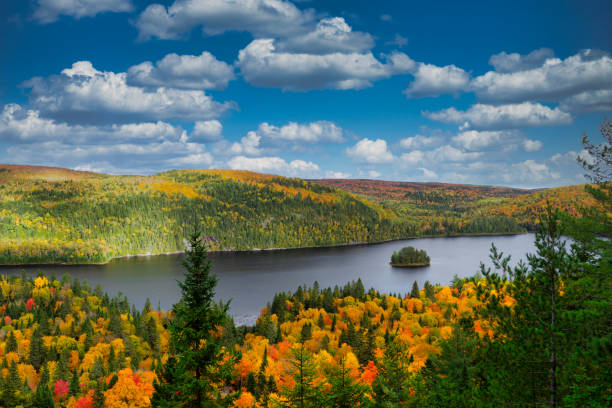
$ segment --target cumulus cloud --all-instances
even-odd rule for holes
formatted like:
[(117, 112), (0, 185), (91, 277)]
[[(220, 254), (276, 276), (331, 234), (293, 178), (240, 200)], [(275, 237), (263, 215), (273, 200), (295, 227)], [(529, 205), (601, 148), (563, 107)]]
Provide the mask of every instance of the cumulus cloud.
[(414, 80), (404, 92), (410, 98), (416, 98), (436, 96), (447, 93), (455, 93), (466, 90), (469, 84), (470, 76), (466, 71), (453, 65), (441, 67), (429, 64), (419, 63), (417, 70), (413, 74)]
[(131, 143), (159, 141), (187, 141), (187, 134), (183, 129), (161, 121), (144, 123), (114, 124), (100, 127), (94, 126), (72, 125), (41, 117), (38, 111), (26, 109), (16, 104), (5, 105), (0, 117), (0, 135), (3, 140), (19, 143), (35, 143), (47, 141), (61, 141), (74, 144), (83, 143), (108, 144), (113, 143)]
[(570, 114), (562, 111), (558, 108), (552, 109), (546, 106), (536, 103), (525, 102), (518, 104), (496, 105), (475, 104), (466, 111), (459, 111), (453, 107), (437, 112), (422, 112), (425, 116), (431, 119), (445, 123), (460, 124), (462, 129), (493, 130), (512, 129), (553, 125), (559, 125), (571, 123), (572, 119)]
[(232, 169), (248, 170), (257, 172), (268, 173), (275, 173), (285, 175), (305, 177), (316, 177), (320, 170), (318, 165), (312, 162), (308, 162), (301, 160), (295, 160), (288, 162), (279, 157), (259, 157), (255, 158), (242, 156), (238, 156), (231, 158), (228, 162), (228, 166)]
[(534, 152), (540, 150), (542, 146), (542, 142), (537, 140), (525, 139), (522, 143), (522, 145), (523, 149), (527, 152)]
[(294, 122), (290, 122), (286, 125), (279, 127), (264, 122), (258, 126), (257, 134), (272, 140), (278, 140), (296, 142), (307, 142), (311, 143), (328, 142), (340, 143), (344, 141), (342, 128), (331, 122), (325, 121), (318, 121), (305, 124), (301, 124)]
[(235, 79), (233, 67), (222, 61), (217, 60), (210, 52), (204, 52), (200, 55), (185, 55), (169, 54), (154, 64), (149, 61), (130, 67), (127, 72), (127, 84), (136, 86), (153, 87), (161, 87), (191, 89), (225, 89), (229, 81)]
[(612, 89), (601, 89), (603, 90), (586, 91), (569, 97), (562, 100), (559, 106), (561, 110), (579, 113), (598, 112), (607, 112), (612, 111)]
[(133, 6), (130, 0), (38, 0), (36, 8), (32, 17), (39, 23), (44, 24), (55, 22), (60, 15), (67, 15), (79, 19), (83, 17), (91, 17), (103, 12), (129, 12), (133, 10)]
[(49, 141), (33, 144), (21, 144), (8, 147), (2, 161), (12, 163), (53, 165), (72, 168), (88, 168), (111, 173), (125, 173), (148, 174), (159, 171), (180, 167), (201, 168), (210, 166), (213, 161), (213, 156), (206, 152), (203, 145), (182, 140), (176, 141), (163, 140), (165, 141), (133, 142), (128, 142), (104, 144), (97, 144), (91, 143), (77, 144), (60, 141)]
[(176, 39), (189, 32), (196, 26), (201, 26), (204, 33), (208, 35), (214, 35), (229, 31), (247, 31), (256, 36), (265, 36), (276, 37), (305, 32), (314, 19), (314, 12), (310, 10), (302, 11), (290, 2), (283, 0), (177, 0), (167, 8), (160, 4), (149, 5), (139, 16), (135, 24), (139, 31), (139, 40), (146, 40), (152, 37), (163, 39)]
[(382, 63), (374, 57), (371, 52), (361, 53), (342, 53), (338, 52), (322, 55), (303, 53), (294, 53), (278, 51), (274, 39), (256, 39), (240, 51), (236, 64), (247, 82), (255, 86), (266, 87), (276, 87), (288, 90), (301, 91), (330, 88), (335, 89), (359, 89), (371, 86), (372, 81), (388, 77), (394, 74), (408, 72), (413, 67), (414, 62), (404, 54), (397, 53), (389, 56), (386, 63)]
[(529, 182), (534, 183), (559, 179), (561, 176), (560, 172), (552, 171), (546, 163), (543, 163), (532, 160), (525, 160), (525, 161), (513, 164), (510, 169), (511, 171), (503, 175), (504, 179), (511, 182), (514, 180), (529, 180)]
[(222, 137), (222, 124), (217, 120), (211, 120), (207, 121), (199, 121), (195, 122), (193, 131), (189, 137), (193, 140), (208, 142), (212, 142), (220, 140)]
[(497, 72), (506, 73), (528, 70), (539, 67), (545, 63), (545, 61), (554, 57), (554, 51), (548, 48), (541, 48), (536, 50), (535, 50), (526, 55), (522, 55), (517, 53), (511, 53), (501, 52), (490, 57), (489, 64), (493, 66)]
[(593, 50), (585, 50), (564, 60), (553, 58), (546, 59), (541, 66), (531, 69), (513, 72), (497, 72), (491, 71), (472, 80), (471, 87), (480, 101), (489, 102), (517, 102), (531, 100), (554, 101), (587, 91), (593, 91), (612, 88), (612, 59), (608, 54)]
[(374, 40), (370, 34), (361, 32), (354, 32), (342, 17), (335, 17), (320, 20), (312, 31), (302, 35), (289, 37), (280, 41), (277, 46), (278, 50), (284, 52), (313, 54), (318, 55), (338, 52), (343, 53), (358, 53), (369, 50), (374, 46)]
[(355, 146), (346, 149), (346, 154), (357, 162), (374, 164), (387, 163), (394, 160), (394, 156), (388, 149), (386, 140), (378, 139), (375, 141), (365, 138), (358, 142)]
[(251, 155), (258, 155), (262, 153), (260, 147), (260, 143), (261, 137), (255, 132), (252, 131), (247, 133), (245, 137), (241, 138), (240, 142), (236, 142), (232, 144), (229, 150), (230, 154), (238, 155), (242, 154)]
[(29, 96), (31, 105), (48, 117), (74, 122), (88, 123), (131, 122), (174, 119), (193, 120), (202, 120), (215, 118), (231, 108), (233, 104), (216, 102), (202, 91), (194, 90), (182, 90), (162, 87), (149, 91), (139, 87), (128, 86), (125, 73), (102, 72), (95, 69), (89, 61), (80, 61), (73, 64), (72, 68), (63, 70), (61, 74), (45, 78), (37, 77), (25, 82), (24, 86), (31, 88)]
[(441, 143), (443, 138), (435, 136), (428, 137), (421, 135), (416, 135), (416, 136), (405, 138), (400, 141), (400, 147), (407, 150), (425, 148), (435, 146)]

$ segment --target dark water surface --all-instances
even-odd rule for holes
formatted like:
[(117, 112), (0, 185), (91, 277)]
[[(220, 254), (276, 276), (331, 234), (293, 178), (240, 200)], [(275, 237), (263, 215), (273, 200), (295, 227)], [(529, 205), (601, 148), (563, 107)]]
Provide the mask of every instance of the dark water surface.
[[(477, 272), (481, 261), (490, 264), (488, 256), (492, 242), (507, 255), (512, 255), (513, 264), (524, 258), (526, 253), (535, 251), (533, 234), (511, 236), (460, 237), (448, 238), (427, 238), (397, 241), (380, 244), (343, 247), (250, 252), (222, 252), (210, 254), (214, 271), (219, 277), (217, 292), (219, 299), (231, 300), (231, 312), (239, 322), (254, 323), (254, 318), (276, 292), (294, 290), (300, 285), (312, 285), (316, 279), (322, 288), (337, 285), (361, 278), (366, 289), (373, 287), (382, 292), (401, 293), (409, 292), (415, 279), (421, 288), (427, 279), (432, 283), (448, 284), (456, 273), (460, 277), (471, 276)], [(1, 267), (0, 274), (20, 273), (24, 268), (29, 274), (41, 270), (48, 274), (55, 273), (57, 278), (66, 273), (81, 280), (85, 279), (93, 286), (100, 283), (104, 290), (113, 295), (121, 292), (138, 307), (143, 307), (147, 296), (155, 307), (159, 301), (162, 308), (168, 308), (181, 297), (175, 280), (182, 279), (181, 255), (163, 255), (159, 256), (122, 258), (103, 265), (12, 267)], [(391, 254), (407, 245), (426, 250), (431, 259), (431, 266), (413, 269), (393, 268), (389, 264)]]

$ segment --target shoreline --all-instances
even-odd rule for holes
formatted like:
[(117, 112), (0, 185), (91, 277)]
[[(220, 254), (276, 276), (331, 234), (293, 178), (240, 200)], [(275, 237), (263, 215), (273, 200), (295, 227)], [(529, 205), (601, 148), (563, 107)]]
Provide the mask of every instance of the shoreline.
[[(234, 249), (225, 249), (207, 250), (210, 253), (236, 252), (234, 253), (252, 252), (279, 251), (309, 249), (317, 249), (347, 247), (370, 245), (377, 245), (392, 242), (399, 241), (420, 239), (443, 238), (479, 237), (496, 236), (517, 236), (532, 233), (528, 231), (523, 232), (507, 233), (471, 233), (446, 235), (428, 235), (398, 238), (378, 241), (366, 242), (359, 242), (338, 244), (305, 246), (298, 247), (262, 248), (257, 248), (240, 250)], [(172, 251), (156, 253), (131, 254), (115, 256), (104, 262), (76, 262), (72, 263), (64, 262), (30, 263), (0, 264), (0, 273), (2, 268), (15, 267), (58, 266), (56, 267), (66, 266), (105, 265), (116, 259), (129, 258), (136, 258), (183, 254), (185, 250), (179, 251)]]

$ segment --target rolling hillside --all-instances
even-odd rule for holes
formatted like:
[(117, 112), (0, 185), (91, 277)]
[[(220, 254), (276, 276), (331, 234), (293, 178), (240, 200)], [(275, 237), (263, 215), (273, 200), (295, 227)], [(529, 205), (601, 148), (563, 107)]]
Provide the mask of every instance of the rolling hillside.
[[(184, 239), (198, 225), (205, 235), (212, 250), (239, 250), (337, 245), (430, 235), (522, 232), (534, 225), (536, 207), (541, 204), (543, 193), (515, 189), (435, 184), (391, 183), (354, 180), (323, 180), (315, 182), (242, 171), (214, 170), (177, 170), (149, 176), (116, 176), (48, 167), (9, 165), (0, 165), (0, 264), (75, 263), (101, 263), (117, 256), (178, 251), (184, 249)], [(557, 202), (583, 200), (579, 187), (558, 190)]]

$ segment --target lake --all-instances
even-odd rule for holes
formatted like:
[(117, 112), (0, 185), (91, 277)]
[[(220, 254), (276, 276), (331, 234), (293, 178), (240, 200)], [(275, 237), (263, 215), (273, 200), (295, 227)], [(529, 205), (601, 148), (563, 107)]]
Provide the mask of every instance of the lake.
[[(337, 247), (247, 252), (219, 252), (210, 254), (214, 272), (220, 277), (216, 293), (220, 299), (231, 300), (231, 313), (238, 323), (253, 324), (259, 312), (278, 291), (294, 291), (299, 285), (311, 286), (317, 280), (322, 288), (346, 283), (361, 278), (366, 289), (373, 287), (382, 292), (393, 293), (408, 293), (416, 280), (421, 289), (425, 281), (447, 285), (455, 274), (461, 277), (471, 276), (478, 271), (480, 262), (490, 265), (489, 252), (492, 242), (507, 255), (511, 255), (513, 265), (527, 253), (535, 251), (533, 234), (508, 236), (455, 237), (410, 239), (377, 244)], [(0, 274), (18, 274), (23, 270), (33, 274), (41, 270), (48, 274), (55, 273), (57, 279), (65, 273), (89, 282), (93, 286), (99, 284), (111, 295), (121, 292), (138, 307), (142, 307), (148, 296), (155, 307), (159, 303), (165, 310), (179, 299), (180, 293), (176, 281), (182, 279), (182, 255), (161, 255), (157, 256), (122, 258), (116, 259), (105, 265), (15, 267), (1, 267)], [(431, 266), (411, 269), (390, 267), (389, 263), (392, 253), (407, 245), (426, 250), (431, 259)]]

